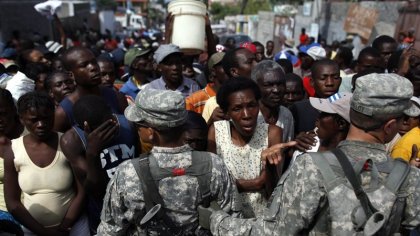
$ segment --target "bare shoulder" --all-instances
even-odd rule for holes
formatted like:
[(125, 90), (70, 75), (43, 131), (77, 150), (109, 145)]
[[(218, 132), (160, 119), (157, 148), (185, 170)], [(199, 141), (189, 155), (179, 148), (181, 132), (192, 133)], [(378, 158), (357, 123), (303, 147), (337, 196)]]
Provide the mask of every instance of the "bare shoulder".
[(268, 136), (269, 146), (271, 146), (275, 144), (283, 142), (282, 141), (282, 129), (279, 127), (278, 126), (269, 124), (268, 129)]
[(83, 156), (84, 149), (83, 148), (83, 144), (80, 139), (76, 132), (72, 129), (70, 129), (62, 135), (60, 141), (60, 145), (62, 150), (66, 156), (70, 161), (80, 157)]
[(269, 124), (268, 127), (268, 132), (269, 136), (270, 134), (274, 134), (281, 133), (282, 132), (282, 128), (278, 127), (277, 125)]
[(67, 116), (64, 110), (61, 106), (58, 106), (55, 111), (54, 118), (54, 130), (58, 132), (65, 132), (66, 130), (69, 126)]

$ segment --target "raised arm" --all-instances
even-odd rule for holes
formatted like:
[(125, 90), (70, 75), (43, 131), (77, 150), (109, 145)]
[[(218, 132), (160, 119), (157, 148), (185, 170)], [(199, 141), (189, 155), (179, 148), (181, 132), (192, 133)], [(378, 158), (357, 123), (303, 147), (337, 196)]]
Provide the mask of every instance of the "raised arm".
[(65, 32), (63, 27), (61, 21), (55, 13), (54, 16), (54, 21), (56, 25), (58, 31), (60, 35), (60, 42), (64, 49), (67, 49), (67, 41)]

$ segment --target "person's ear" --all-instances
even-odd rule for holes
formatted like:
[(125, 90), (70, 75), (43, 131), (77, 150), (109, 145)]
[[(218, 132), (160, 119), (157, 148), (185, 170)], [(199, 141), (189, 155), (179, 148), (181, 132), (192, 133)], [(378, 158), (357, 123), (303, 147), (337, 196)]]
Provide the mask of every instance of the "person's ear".
[(342, 131), (346, 130), (348, 126), (348, 125), (347, 121), (343, 119), (339, 119), (337, 123), (338, 123), (339, 130)]
[(385, 125), (383, 127), (384, 132), (388, 135), (391, 134), (395, 132), (395, 130), (398, 130), (398, 124), (397, 119), (392, 119), (385, 123)]
[(155, 136), (155, 132), (152, 128), (148, 127), (146, 130), (146, 134), (149, 140), (147, 140), (151, 143), (153, 140)]
[(234, 77), (235, 77), (239, 76), (238, 71), (238, 69), (236, 68), (231, 68), (230, 70), (230, 74)]
[(51, 89), (47, 91), (48, 95), (52, 98), (54, 99), (54, 95), (52, 91), (52, 89)]
[(161, 65), (159, 64), (157, 64), (157, 71), (161, 73), (162, 73)]

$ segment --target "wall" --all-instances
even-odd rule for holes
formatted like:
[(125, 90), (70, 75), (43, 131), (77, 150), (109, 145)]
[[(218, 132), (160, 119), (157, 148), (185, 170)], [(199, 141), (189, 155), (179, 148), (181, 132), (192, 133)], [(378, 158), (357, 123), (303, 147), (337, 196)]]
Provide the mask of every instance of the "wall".
[[(350, 3), (348, 2), (338, 2), (326, 3), (324, 0), (321, 5), (321, 11), (317, 11), (316, 5), (316, 1), (312, 3), (311, 16), (303, 16), (303, 6), (299, 6), (299, 12), (295, 17), (296, 23), (294, 31), (294, 38), (296, 42), (298, 42), (298, 38), (302, 27), (305, 27), (309, 33), (311, 23), (319, 23), (321, 36), (326, 39), (328, 44), (330, 44), (335, 40), (341, 41), (345, 39), (346, 33), (343, 29), (344, 23)], [(363, 7), (376, 9), (379, 13), (378, 21), (373, 29), (368, 43), (371, 43), (376, 36), (383, 34), (394, 36), (395, 27), (399, 14), (398, 9), (404, 5), (406, 1), (390, 1), (384, 2), (366, 1), (358, 3)]]

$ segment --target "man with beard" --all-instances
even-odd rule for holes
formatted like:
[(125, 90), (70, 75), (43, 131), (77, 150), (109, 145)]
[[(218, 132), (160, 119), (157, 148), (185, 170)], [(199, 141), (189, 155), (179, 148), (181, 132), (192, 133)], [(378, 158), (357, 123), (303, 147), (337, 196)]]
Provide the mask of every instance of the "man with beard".
[(286, 76), (280, 66), (276, 62), (267, 60), (261, 62), (256, 65), (252, 72), (251, 77), (257, 84), (261, 92), (261, 98), (259, 102), (260, 106), (260, 112), (258, 116), (258, 119), (267, 123), (275, 125), (283, 129), (283, 135), (282, 140), (285, 142), (292, 141), (294, 134), (294, 130), (293, 117), (290, 111), (285, 107), (281, 105), (282, 103), (285, 91)]

